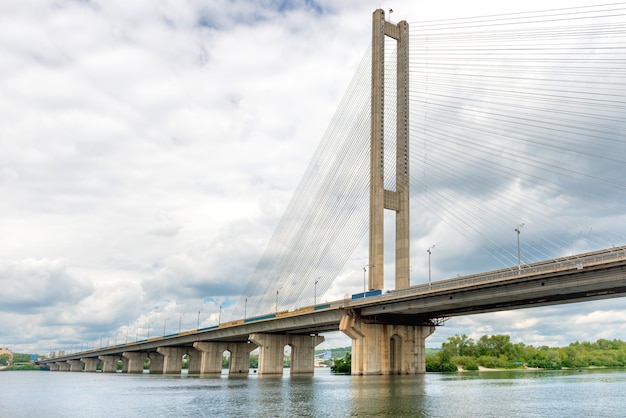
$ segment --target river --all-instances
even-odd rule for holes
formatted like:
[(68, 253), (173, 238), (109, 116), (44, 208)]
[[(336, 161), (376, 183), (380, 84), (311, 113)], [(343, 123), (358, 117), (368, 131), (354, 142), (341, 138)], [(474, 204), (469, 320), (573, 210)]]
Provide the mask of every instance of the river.
[(288, 369), (283, 376), (262, 377), (255, 374), (233, 377), (224, 374), (220, 376), (80, 373), (40, 371), (0, 372), (0, 418), (61, 417), (245, 417), (249, 416), (270, 417), (584, 417), (625, 417), (626, 370), (595, 369), (579, 371), (536, 371), (470, 372), (450, 374), (431, 373), (417, 376), (334, 376), (326, 369), (316, 369), (315, 376), (289, 377)]

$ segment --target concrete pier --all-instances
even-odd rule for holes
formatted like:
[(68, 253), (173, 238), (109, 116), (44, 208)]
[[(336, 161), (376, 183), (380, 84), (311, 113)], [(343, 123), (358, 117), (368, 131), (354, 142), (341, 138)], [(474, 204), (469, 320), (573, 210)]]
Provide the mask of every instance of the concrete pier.
[(80, 361), (85, 365), (84, 367), (84, 371), (87, 372), (96, 372), (99, 361), (97, 358), (81, 358)]
[(99, 356), (98, 358), (102, 363), (102, 372), (105, 373), (115, 373), (117, 370), (117, 365), (119, 358), (119, 356)]
[(434, 326), (380, 324), (366, 323), (362, 319), (347, 315), (342, 318), (339, 329), (352, 339), (352, 374), (359, 375), (418, 374), (425, 373), (425, 339), (434, 332)]
[(162, 374), (164, 370), (164, 356), (157, 352), (149, 352), (148, 357), (150, 360), (150, 374)]
[(72, 372), (82, 372), (83, 367), (83, 363), (79, 360), (68, 360), (67, 362), (69, 365), (69, 371)]
[(58, 364), (54, 363), (48, 363), (48, 364), (50, 371), (59, 371), (59, 367)]
[(314, 354), (315, 346), (324, 341), (324, 337), (319, 336), (301, 335), (289, 335), (267, 334), (258, 333), (249, 335), (249, 340), (259, 346), (259, 375), (274, 374), (282, 374), (284, 366), (284, 347), (289, 344), (292, 348), (292, 362), (290, 374), (310, 374), (314, 373)]
[(163, 355), (163, 373), (168, 374), (180, 374), (182, 369), (182, 358), (184, 354), (186, 354), (188, 349), (185, 347), (160, 347), (156, 349), (158, 353)]
[(220, 374), (222, 370), (222, 358), (225, 351), (230, 351), (229, 374), (245, 374), (249, 373), (250, 352), (254, 350), (257, 346), (251, 343), (221, 342), (196, 342), (193, 347), (201, 353), (201, 360), (200, 373), (213, 374)]
[(200, 374), (202, 357), (202, 353), (195, 349), (189, 349), (187, 355), (188, 353), (188, 374)]
[(57, 367), (58, 365), (58, 370), (61, 371), (70, 371), (70, 364), (65, 361), (59, 361), (61, 362), (56, 362)]
[(146, 352), (123, 352), (122, 355), (127, 361), (127, 366), (125, 372), (130, 373), (143, 373), (144, 367), (144, 362), (148, 355)]

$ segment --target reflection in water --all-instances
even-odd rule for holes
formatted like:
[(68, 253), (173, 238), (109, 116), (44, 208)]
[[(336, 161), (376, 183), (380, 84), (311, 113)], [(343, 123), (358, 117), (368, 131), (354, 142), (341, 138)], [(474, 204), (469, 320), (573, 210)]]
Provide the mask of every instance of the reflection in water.
[(42, 372), (0, 372), (0, 417), (161, 417), (235, 417), (247, 416), (280, 417), (572, 417), (623, 417), (622, 395), (626, 390), (626, 372), (606, 370), (547, 372), (475, 372), (413, 376), (334, 376), (326, 369), (321, 369), (313, 376), (260, 376), (253, 374), (242, 376), (133, 375), (121, 374)]

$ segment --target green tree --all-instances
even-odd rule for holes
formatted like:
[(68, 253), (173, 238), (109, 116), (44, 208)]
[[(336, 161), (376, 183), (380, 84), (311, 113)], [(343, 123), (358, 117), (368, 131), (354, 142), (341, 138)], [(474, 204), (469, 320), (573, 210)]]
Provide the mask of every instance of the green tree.
[(346, 353), (344, 358), (336, 359), (331, 367), (331, 372), (338, 374), (347, 374), (351, 373), (351, 353)]

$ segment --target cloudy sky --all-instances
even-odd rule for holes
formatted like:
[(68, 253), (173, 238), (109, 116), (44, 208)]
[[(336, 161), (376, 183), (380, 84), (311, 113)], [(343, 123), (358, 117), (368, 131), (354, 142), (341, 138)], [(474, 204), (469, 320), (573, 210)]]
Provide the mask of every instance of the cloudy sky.
[[(506, 2), (486, 1), (398, 1), (388, 4), (377, 1), (135, 1), (7, 0), (0, 3), (0, 307), (0, 344), (18, 352), (44, 352), (136, 338), (217, 324), (221, 305), (233, 305), (244, 290), (371, 40), (371, 13), (377, 8), (394, 8), (393, 19), (413, 22), (604, 3), (597, 1), (529, 1), (513, 6)], [(463, 317), (450, 320), (427, 341), (434, 348), (451, 335), (462, 332), (476, 338), (484, 334), (505, 333), (528, 344), (564, 345), (572, 341), (602, 338), (626, 338), (626, 310), (621, 300)], [(472, 259), (473, 252), (445, 242), (446, 224), (426, 215), (415, 228), (421, 228), (412, 273), (423, 283), (427, 269), (426, 247), (436, 243), (440, 256), (432, 272), (439, 279), (501, 267), (501, 260), (465, 268), (459, 267), (459, 258)], [(362, 287), (361, 259), (323, 297), (331, 301)], [(326, 345), (348, 345), (350, 340), (338, 334), (329, 336)], [(511, 225), (506, 225), (511, 245), (515, 239)]]

